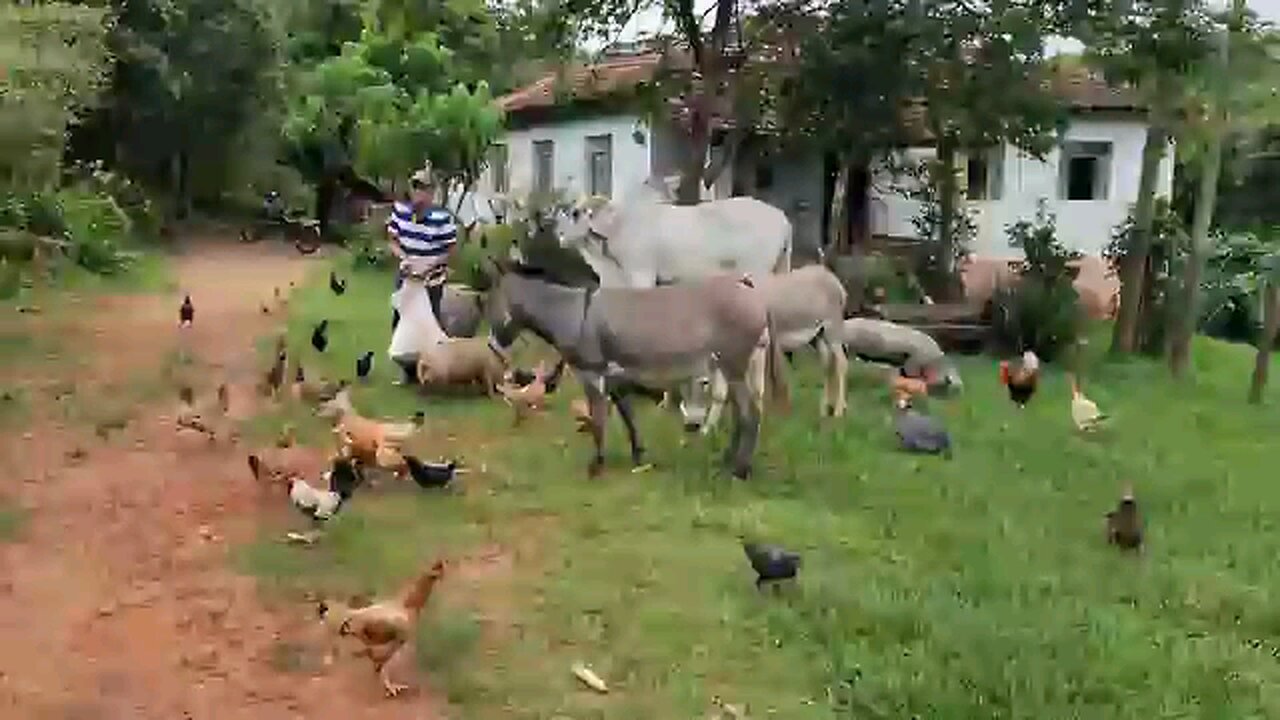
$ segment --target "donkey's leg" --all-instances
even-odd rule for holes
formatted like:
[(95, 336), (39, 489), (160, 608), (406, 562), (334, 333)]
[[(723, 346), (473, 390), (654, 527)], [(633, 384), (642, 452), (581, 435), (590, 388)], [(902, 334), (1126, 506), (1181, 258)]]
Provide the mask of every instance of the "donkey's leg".
[(728, 457), (733, 475), (740, 479), (748, 478), (752, 469), (752, 459), (758, 439), (760, 418), (752, 391), (744, 377), (728, 381), (731, 401), (735, 409), (735, 427), (733, 441), (728, 451)]
[(580, 373), (580, 377), (589, 408), (590, 422), (590, 429), (594, 447), (594, 453), (588, 467), (588, 477), (595, 477), (599, 475), (603, 467), (604, 461), (604, 446), (605, 426), (608, 415), (608, 396), (606, 395), (604, 378), (593, 373)]
[(610, 392), (609, 396), (617, 410), (626, 430), (630, 446), (633, 465), (638, 466), (642, 464), (644, 452), (634, 421), (630, 399), (624, 392)]
[(829, 341), (830, 335), (824, 332), (824, 336), (829, 345), (828, 353), (831, 359), (831, 368), (828, 380), (834, 380), (832, 391), (834, 395), (834, 417), (843, 417), (847, 408), (847, 373), (848, 359), (842, 343)]
[(704, 436), (710, 434), (717, 425), (724, 406), (728, 397), (728, 387), (723, 374), (717, 367), (712, 370), (709, 408), (701, 432)]

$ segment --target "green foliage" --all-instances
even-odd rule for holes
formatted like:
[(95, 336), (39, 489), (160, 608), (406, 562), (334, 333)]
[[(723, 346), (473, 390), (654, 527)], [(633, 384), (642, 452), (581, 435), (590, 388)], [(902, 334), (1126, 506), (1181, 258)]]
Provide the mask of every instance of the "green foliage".
[[(961, 202), (955, 202), (950, 219), (945, 218), (938, 176), (942, 166), (933, 160), (924, 160), (914, 163), (897, 163), (891, 169), (895, 176), (894, 191), (905, 198), (919, 204), (919, 211), (910, 219), (924, 250), (919, 257), (920, 265), (914, 270), (927, 287), (936, 289), (945, 285), (953, 268), (960, 267), (961, 262), (970, 255), (970, 246), (978, 228), (973, 213)], [(951, 242), (948, 249), (942, 241), (944, 221), (950, 224)]]
[(119, 5), (111, 41), (118, 62), (108, 110), (94, 115), (76, 140), (81, 159), (101, 159), (152, 188), (160, 189), (183, 205), (191, 198), (218, 202), (226, 185), (235, 174), (242, 138), (263, 114), (271, 115), (280, 95), (281, 39), (265, 5), (257, 0), (133, 0)]
[(77, 113), (94, 104), (106, 78), (109, 58), (106, 46), (107, 14), (103, 9), (56, 2), (33, 4), (0, 4), (0, 193), (43, 190), (57, 182), (66, 132), (75, 121)]
[(1056, 218), (1048, 212), (1042, 200), (1033, 221), (1021, 220), (1005, 228), (1011, 247), (1023, 251), (1024, 259), (1016, 266), (1017, 278), (1011, 286), (998, 286), (991, 300), (994, 339), (1005, 353), (1032, 350), (1043, 359), (1052, 360), (1074, 346), (1084, 324), (1078, 294), (1073, 285), (1080, 269), (1072, 264), (1082, 256), (1079, 252), (1068, 250), (1056, 236)]
[(1253, 342), (1262, 323), (1262, 295), (1269, 272), (1268, 264), (1280, 249), (1280, 236), (1274, 235), (1270, 237), (1251, 233), (1234, 233), (1217, 239), (1213, 245), (1213, 254), (1207, 259), (1205, 273), (1201, 284), (1202, 294), (1201, 312), (1198, 321), (1199, 331), (1207, 335), (1242, 342)]
[(128, 216), (110, 195), (99, 192), (88, 186), (81, 185), (64, 189), (58, 192), (58, 203), (60, 208), (72, 259), (80, 266), (95, 273), (106, 275), (120, 274), (128, 269), (136, 255), (127, 249), (132, 234), (132, 224)]
[(313, 70), (302, 75), (283, 130), (298, 168), (314, 180), (346, 163), (349, 155), (360, 172), (380, 179), (405, 178), (429, 159), (440, 182), (471, 184), (483, 169), (487, 149), (502, 131), (502, 114), (494, 105), (486, 82), (480, 81), (472, 90), (460, 83), (450, 85), (453, 74), (452, 54), (434, 33), (426, 32), (407, 38), (380, 35), (366, 28), (359, 42), (345, 43), (340, 54), (323, 61)]
[(382, 223), (370, 220), (349, 228), (346, 245), (350, 252), (353, 269), (369, 269), (388, 270), (396, 267), (397, 262), (395, 257), (390, 251), (385, 229)]
[(504, 261), (509, 256), (511, 247), (517, 241), (517, 230), (510, 225), (496, 225), (477, 226), (465, 240), (461, 241), (450, 262), (450, 278), (481, 291), (488, 291), (491, 281), (491, 263)]

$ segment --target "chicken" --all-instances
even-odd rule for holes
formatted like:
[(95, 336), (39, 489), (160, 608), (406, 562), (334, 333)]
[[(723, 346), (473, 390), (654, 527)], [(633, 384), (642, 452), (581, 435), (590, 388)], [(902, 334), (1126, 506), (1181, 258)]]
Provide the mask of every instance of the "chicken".
[(269, 485), (289, 486), (295, 478), (300, 477), (300, 473), (295, 469), (285, 464), (272, 464), (256, 453), (250, 453), (247, 458), (249, 468), (255, 481), (260, 483), (265, 482)]
[(913, 377), (905, 375), (901, 369), (889, 372), (889, 382), (895, 401), (902, 398), (909, 399), (916, 396), (928, 396), (930, 383), (928, 378)]
[(408, 587), (396, 596), (357, 609), (330, 605), (323, 600), (318, 603), (318, 616), (327, 624), (336, 624), (338, 635), (342, 637), (353, 636), (365, 646), (360, 654), (371, 660), (387, 695), (393, 698), (409, 687), (395, 681), (390, 676), (390, 664), (394, 659), (413, 656), (413, 646), (410, 641), (414, 635), (417, 622), (438, 581), (444, 577), (446, 567), (443, 560), (438, 559)]
[(578, 398), (572, 401), (570, 405), (571, 412), (577, 424), (577, 431), (584, 434), (590, 430), (591, 418), (589, 405), (585, 399)]
[(329, 489), (323, 490), (315, 488), (299, 477), (292, 478), (289, 496), (294, 506), (314, 521), (321, 522), (333, 517), (362, 481), (362, 476), (355, 461), (348, 458), (339, 457), (334, 459), (331, 469), (323, 475)]
[(1023, 353), (1021, 363), (1016, 367), (1012, 367), (1008, 361), (1000, 361), (1000, 382), (1007, 387), (1010, 399), (1021, 408), (1025, 407), (1035, 393), (1037, 388), (1040, 363), (1038, 356), (1030, 349)]
[(211, 443), (217, 439), (218, 432), (212, 421), (213, 415), (224, 416), (229, 408), (229, 394), (225, 384), (221, 384), (218, 388), (215, 401), (200, 405), (195, 405), (193, 391), (189, 386), (183, 386), (179, 391), (180, 405), (175, 418), (176, 425), (181, 429), (188, 429), (205, 434)]
[(756, 585), (759, 590), (765, 583), (775, 583), (781, 580), (796, 578), (801, 562), (801, 557), (796, 553), (789, 552), (780, 547), (744, 541), (742, 546), (753, 570), (757, 573)]
[(543, 408), (547, 392), (546, 378), (547, 372), (544, 363), (539, 363), (533, 373), (533, 379), (523, 387), (519, 387), (507, 382), (500, 383), (497, 388), (506, 403), (515, 410), (515, 421), (517, 425), (530, 414)]
[(301, 363), (296, 366), (292, 392), (295, 399), (311, 403), (321, 403), (331, 399), (346, 386), (344, 382), (314, 381), (308, 381)]
[(361, 380), (367, 380), (373, 366), (374, 352), (368, 351), (356, 359), (356, 376)]
[(314, 328), (311, 337), (311, 344), (317, 351), (322, 353), (326, 351), (328, 345), (327, 330), (329, 322), (327, 319), (322, 319)]
[(344, 294), (346, 290), (346, 283), (338, 278), (335, 272), (331, 270), (329, 281), (329, 286), (334, 295), (340, 296)]
[(1076, 376), (1068, 374), (1071, 385), (1072, 396), (1071, 403), (1071, 415), (1077, 429), (1083, 432), (1090, 432), (1098, 428), (1107, 418), (1093, 401), (1084, 396), (1080, 390)]
[(189, 293), (184, 298), (179, 310), (180, 323), (180, 327), (192, 327), (194, 318), (194, 307)]
[(1106, 526), (1108, 542), (1125, 550), (1140, 550), (1143, 540), (1143, 531), (1141, 518), (1131, 484), (1125, 487), (1124, 494), (1115, 509), (1106, 513)]
[(910, 452), (933, 454), (941, 454), (947, 458), (951, 458), (951, 440), (949, 434), (940, 421), (916, 411), (912, 406), (909, 398), (899, 397), (897, 403), (898, 413), (894, 420), (895, 431), (898, 437), (901, 449)]
[(404, 460), (408, 473), (419, 486), (425, 489), (446, 487), (453, 479), (457, 470), (457, 461), (451, 461), (442, 464), (430, 463), (424, 463), (414, 456), (406, 455)]
[(338, 437), (341, 446), (347, 449), (353, 457), (368, 465), (381, 466), (379, 459), (380, 450), (385, 455), (386, 449), (398, 450), (402, 443), (417, 429), (413, 423), (384, 423), (360, 416), (354, 409), (351, 403), (348, 389), (344, 387), (330, 400), (323, 404), (319, 411), (322, 416), (335, 418), (334, 432)]
[(279, 349), (276, 354), (276, 358), (273, 364), (266, 374), (260, 388), (264, 395), (268, 395), (274, 398), (278, 395), (280, 389), (284, 382), (287, 360), (287, 353), (284, 349)]

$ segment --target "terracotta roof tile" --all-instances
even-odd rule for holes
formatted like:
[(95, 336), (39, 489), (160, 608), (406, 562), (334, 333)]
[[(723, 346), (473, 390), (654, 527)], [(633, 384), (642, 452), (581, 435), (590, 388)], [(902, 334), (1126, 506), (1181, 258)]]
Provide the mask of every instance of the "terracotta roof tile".
[[(590, 100), (634, 91), (643, 83), (652, 82), (658, 74), (663, 55), (655, 52), (612, 58), (591, 66), (578, 66), (567, 71), (574, 101)], [(1098, 74), (1084, 67), (1059, 68), (1049, 84), (1058, 96), (1078, 110), (1139, 110), (1142, 106), (1139, 96), (1132, 88), (1110, 85)], [(497, 102), (505, 112), (517, 114), (527, 110), (549, 108), (564, 100), (557, 97), (559, 77), (556, 73), (550, 73), (533, 83), (499, 98)], [(913, 108), (906, 119), (909, 124), (919, 121), (919, 108)]]

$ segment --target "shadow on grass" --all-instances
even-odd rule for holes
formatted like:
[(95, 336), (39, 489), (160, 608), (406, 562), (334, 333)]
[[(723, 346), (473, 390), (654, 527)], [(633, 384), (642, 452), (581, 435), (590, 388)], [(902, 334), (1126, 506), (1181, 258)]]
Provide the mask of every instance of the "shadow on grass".
[[(458, 495), (432, 494), (395, 486), (356, 496), (319, 546), (300, 550), (265, 539), (237, 553), (239, 567), (263, 578), (267, 591), (384, 592), (400, 586), (436, 554), (469, 556), (495, 546), (506, 560), (490, 572), (464, 572), (445, 581), (423, 624), (423, 660), (467, 718), (594, 716), (626, 718), (704, 717), (716, 695), (761, 717), (1114, 717), (1167, 715), (1279, 716), (1271, 640), (1280, 628), (1273, 589), (1280, 580), (1280, 496), (1270, 474), (1280, 411), (1242, 404), (1252, 358), (1249, 349), (1197, 341), (1195, 383), (1174, 387), (1162, 369), (1145, 362), (1103, 364), (1094, 345), (1083, 362), (1085, 392), (1114, 418), (1108, 434), (1083, 438), (1071, 428), (1068, 385), (1056, 367), (1046, 369), (1037, 398), (1022, 412), (1008, 403), (991, 359), (963, 359), (964, 395), (927, 404), (955, 434), (954, 461), (896, 453), (887, 393), (878, 374), (853, 363), (848, 417), (819, 421), (816, 363), (801, 353), (792, 376), (796, 409), (789, 415), (767, 414), (755, 478), (733, 482), (718, 466), (727, 431), (683, 444), (677, 422), (646, 406), (639, 420), (655, 471), (628, 473), (626, 444), (617, 419), (609, 421), (607, 474), (593, 482), (584, 477), (589, 441), (575, 433), (566, 406), (579, 389), (567, 382), (544, 415), (513, 432), (508, 408), (495, 401), (426, 399), (391, 384), (386, 362), (389, 276), (354, 272), (341, 299), (314, 282), (295, 295), (288, 337), (307, 362), (332, 378), (346, 377), (357, 353), (372, 348), (380, 361), (371, 384), (354, 388), (356, 408), (370, 415), (402, 418), (421, 407), (429, 420), (414, 450), (431, 457), (461, 456), (472, 469)], [(778, 541), (805, 555), (799, 586), (776, 596), (756, 592), (739, 544), (742, 536)], [(1149, 522), (1149, 551), (1141, 558), (1119, 556), (1102, 542), (1102, 517), (1126, 480), (1135, 484)], [(586, 692), (568, 671), (574, 661), (587, 662), (611, 685), (607, 697)], [(311, 325), (327, 316), (332, 322), (330, 351), (322, 356), (306, 346)], [(532, 345), (521, 359), (548, 352)]]

